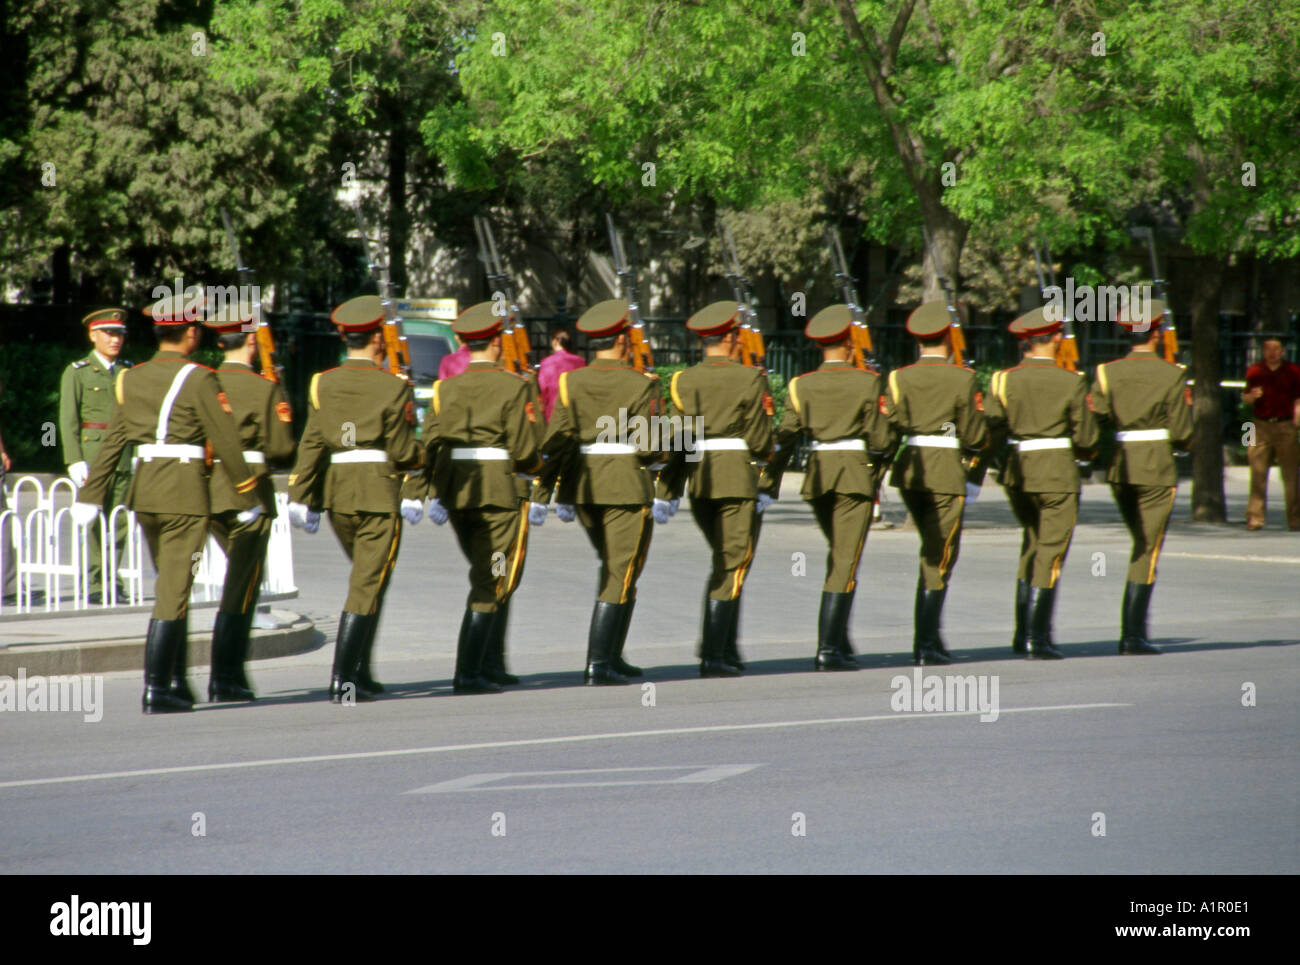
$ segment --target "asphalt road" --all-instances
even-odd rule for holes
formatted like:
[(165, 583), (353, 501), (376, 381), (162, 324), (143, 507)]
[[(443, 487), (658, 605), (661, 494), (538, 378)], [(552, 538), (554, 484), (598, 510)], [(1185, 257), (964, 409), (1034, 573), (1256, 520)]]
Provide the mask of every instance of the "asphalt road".
[[(90, 724), (74, 713), (0, 713), (0, 870), (7, 873), (264, 872), (820, 872), (1297, 873), (1300, 596), (1300, 537), (1273, 526), (1260, 533), (1190, 523), (1185, 485), (1160, 564), (1151, 620), (1163, 657), (1121, 657), (1114, 653), (1128, 542), (1104, 486), (1086, 487), (1082, 518), (1064, 574), (1055, 626), (1067, 661), (1042, 663), (1010, 659), (1010, 604), (1019, 536), (993, 483), (971, 509), (945, 614), (945, 638), (962, 660), (926, 674), (979, 675), (998, 687), (998, 719), (982, 722), (978, 713), (899, 712), (891, 707), (892, 681), (909, 667), (917, 540), (911, 529), (873, 530), (864, 555), (852, 633), (864, 670), (839, 675), (810, 672), (825, 545), (794, 489), (769, 511), (745, 594), (740, 643), (751, 672), (737, 680), (698, 680), (693, 659), (708, 552), (686, 511), (656, 530), (627, 651), (653, 689), (579, 687), (595, 575), (595, 558), (580, 528), (551, 519), (534, 536), (512, 615), (509, 662), (525, 684), (500, 696), (453, 697), (449, 681), (466, 586), (465, 569), (449, 528), (423, 524), (406, 532), (375, 656), (391, 695), (370, 704), (338, 708), (323, 697), (347, 571), (332, 534), (294, 535), (300, 610), (318, 620), (323, 644), (313, 653), (256, 664), (257, 704), (204, 707), (191, 715), (148, 717), (139, 714), (139, 672), (106, 675), (104, 719)], [(1242, 492), (1235, 486), (1231, 511), (1240, 519)]]

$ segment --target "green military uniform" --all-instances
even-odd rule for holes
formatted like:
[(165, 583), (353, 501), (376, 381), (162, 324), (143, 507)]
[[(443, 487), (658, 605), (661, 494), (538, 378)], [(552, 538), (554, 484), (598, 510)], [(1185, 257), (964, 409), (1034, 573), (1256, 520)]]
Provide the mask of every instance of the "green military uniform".
[[(979, 454), (987, 439), (982, 399), (973, 370), (948, 363), (946, 350), (941, 354), (922, 354), (917, 363), (892, 371), (887, 381), (886, 410), (903, 443), (894, 461), (890, 484), (899, 489), (921, 537), (920, 573), (916, 590), (914, 656), (918, 664), (950, 662), (940, 635), (941, 614), (949, 578), (959, 552), (962, 519), (968, 491), (983, 474)], [(944, 338), (951, 321), (943, 303), (924, 303), (908, 317), (907, 330), (923, 342)]]
[[(1121, 653), (1160, 653), (1148, 640), (1147, 617), (1157, 563), (1176, 494), (1177, 474), (1171, 447), (1186, 448), (1193, 434), (1192, 399), (1182, 368), (1164, 360), (1152, 350), (1135, 349), (1126, 357), (1098, 366), (1089, 401), (1095, 414), (1115, 425), (1117, 445), (1106, 477), (1133, 542), (1122, 611)], [(1163, 302), (1152, 301), (1149, 326), (1158, 329), (1165, 311)], [(1142, 333), (1144, 322), (1122, 315), (1118, 323), (1130, 332)]]
[[(1052, 641), (1051, 622), (1057, 581), (1077, 522), (1080, 481), (1075, 453), (1090, 458), (1096, 446), (1098, 433), (1095, 419), (1087, 404), (1087, 390), (1083, 376), (1057, 366), (1053, 357), (1027, 357), (1016, 367), (994, 373), (984, 411), (996, 439), (1009, 434), (1012, 444), (1001, 476), (1014, 511), (1024, 530), (1018, 582), (1028, 584), (1026, 593), (1017, 592), (1018, 624), (1029, 627), (1026, 649), (1016, 649), (1037, 658), (1058, 659), (1063, 656)], [(1062, 329), (1062, 321), (1046, 319), (1040, 307), (1013, 322), (1009, 330), (1025, 339), (1049, 338)]]
[[(113, 389), (117, 405), (87, 482), (78, 493), (78, 504), (101, 507), (125, 449), (136, 443), (139, 460), (126, 500), (141, 526), (156, 569), (155, 602), (146, 645), (146, 686), (143, 703), (146, 712), (186, 710), (194, 703), (186, 681), (188, 604), (194, 573), (208, 533), (210, 508), (207, 448), (219, 459), (233, 489), (235, 507), (245, 511), (258, 505), (253, 492), (258, 482), (245, 462), (232, 415), (215, 373), (166, 344), (150, 361), (119, 372)], [(196, 323), (186, 320), (180, 305), (163, 302), (152, 309), (156, 324), (182, 332)]]
[[(268, 463), (282, 463), (292, 458), (295, 447), (291, 411), (281, 385), (256, 373), (246, 362), (226, 360), (217, 370), (217, 377), (231, 407), (245, 459), (257, 481), (255, 493), (264, 511), (250, 523), (239, 522), (239, 498), (222, 472), (210, 476), (211, 529), (226, 556), (227, 563), (220, 608), (214, 625), (209, 696), (212, 701), (253, 699), (244, 668), (272, 522), (276, 514), (275, 489), (268, 471)], [(207, 326), (222, 335), (243, 333), (246, 319), (211, 321)]]
[[(437, 521), (445, 511), (469, 565), (470, 590), (460, 632), (453, 686), (457, 693), (499, 692), (501, 683), (518, 681), (505, 671), (504, 642), (509, 601), (523, 573), (529, 528), (528, 485), (515, 474), (535, 474), (541, 469), (539, 407), (532, 381), (514, 374), (495, 361), (478, 358), (461, 374), (436, 383), (422, 432), (427, 456), (424, 476), (409, 478), (403, 495), (410, 499), (433, 498), (429, 516)], [(493, 302), (482, 302), (466, 310), (453, 324), (456, 334), (479, 354), (499, 337), (504, 319), (493, 313)]]
[[(548, 504), (555, 481), (560, 480), (559, 505), (573, 506), (601, 562), (598, 594), (590, 625), (585, 680), (588, 684), (621, 684), (643, 672), (621, 658), (636, 598), (636, 584), (647, 557), (651, 537), (654, 484), (650, 466), (663, 458), (658, 423), (661, 394), (657, 377), (635, 371), (624, 354), (622, 358), (596, 358), (589, 366), (560, 375), (557, 401), (541, 448), (546, 462), (531, 495), (534, 504)], [(576, 328), (592, 340), (617, 340), (628, 326), (628, 302), (610, 299), (591, 308), (578, 319)]]
[[(103, 443), (115, 403), (113, 388), (116, 376), (119, 372), (132, 366), (131, 362), (120, 357), (110, 363), (93, 350), (84, 358), (73, 362), (64, 370), (60, 384), (59, 427), (64, 464), (71, 470), (80, 463), (86, 473)], [(107, 526), (115, 507), (124, 505), (130, 482), (134, 447), (129, 446), (121, 453), (101, 506)], [(109, 603), (111, 590), (102, 586), (102, 552), (99, 526), (91, 526), (88, 535), (88, 593), (103, 593), (103, 602)], [(82, 321), (90, 331), (120, 331), (125, 334), (125, 309), (113, 308), (93, 312)], [(114, 535), (117, 568), (123, 565), (128, 526), (124, 515), (119, 514)]]
[[(776, 498), (779, 494), (781, 477), (801, 435), (806, 432), (812, 440), (802, 491), (829, 545), (818, 624), (818, 647), (814, 665), (817, 670), (856, 670), (848, 629), (859, 563), (871, 524), (872, 512), (885, 460), (893, 442), (892, 430), (882, 411), (882, 382), (877, 371), (857, 369), (846, 359), (826, 359), (816, 371), (791, 379), (782, 420), (776, 434), (776, 453), (764, 472), (759, 488)], [(847, 345), (853, 319), (848, 305), (833, 305), (814, 315), (804, 333), (825, 349)]]
[[(308, 417), (289, 482), (290, 499), (304, 509), (295, 509), (293, 518), (313, 531), (318, 522), (309, 515), (328, 510), (331, 527), (352, 564), (348, 592), (340, 620), (330, 687), (331, 701), (368, 700), (383, 690), (368, 670), (383, 600), (399, 552), (402, 529), (399, 505), (403, 471), (423, 465), (423, 450), (416, 438), (414, 402), (411, 385), (399, 376), (387, 373), (372, 358), (348, 357), (340, 366), (315, 374), (310, 383)], [(337, 307), (330, 318), (344, 335), (372, 335), (380, 330), (386, 313), (378, 296), (360, 296)]]
[[(773, 452), (773, 405), (765, 374), (725, 356), (706, 356), (702, 362), (674, 374), (670, 384), (673, 417), (693, 420), (698, 429), (692, 454), (679, 447), (671, 453), (658, 482), (658, 497), (672, 502), (689, 487), (692, 516), (712, 550), (713, 562), (705, 603), (701, 648), (701, 676), (735, 676), (742, 671), (737, 643), (740, 596), (754, 553), (759, 523), (758, 460), (768, 461)], [(704, 307), (686, 323), (700, 338), (734, 339), (739, 321), (737, 303), (723, 300)]]

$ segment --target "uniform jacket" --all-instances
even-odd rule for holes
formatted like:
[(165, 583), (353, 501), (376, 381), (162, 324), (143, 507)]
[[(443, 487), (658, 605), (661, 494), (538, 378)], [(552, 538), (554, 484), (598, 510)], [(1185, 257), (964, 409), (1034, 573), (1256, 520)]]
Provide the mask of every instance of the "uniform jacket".
[(901, 445), (895, 460), (889, 484), (902, 489), (922, 490), (941, 494), (964, 495), (969, 469), (963, 462), (963, 451), (970, 457), (983, 449), (987, 441), (987, 430), (983, 414), (983, 402), (974, 371), (937, 356), (922, 356), (916, 363), (892, 371), (887, 379), (886, 410), (891, 423), (904, 438), (915, 435), (938, 436), (955, 436), (959, 445), (955, 448)]
[[(105, 436), (115, 403), (114, 377), (93, 350), (88, 356), (72, 363), (64, 370), (61, 381), (59, 405), (59, 426), (64, 465), (70, 466), (78, 462), (93, 463)], [(133, 447), (127, 446), (119, 458), (117, 472), (130, 472)], [(114, 373), (130, 368), (133, 363), (120, 357), (113, 364)]]
[[(670, 385), (672, 415), (692, 420), (691, 426), (701, 425), (704, 439), (743, 438), (749, 450), (697, 451), (689, 455), (681, 446), (671, 452), (658, 484), (658, 496), (665, 499), (679, 498), (688, 481), (691, 498), (729, 499), (757, 497), (758, 471), (755, 460), (767, 461), (773, 453), (772, 418), (774, 411), (765, 373), (722, 357), (707, 357), (696, 365), (674, 373)], [(697, 434), (691, 444), (701, 440)]]
[(782, 420), (776, 434), (777, 450), (760, 481), (760, 488), (774, 497), (778, 496), (781, 478), (801, 434), (805, 432), (816, 442), (862, 439), (868, 451), (856, 450), (813, 451), (809, 456), (801, 495), (807, 500), (832, 492), (874, 497), (885, 458), (894, 438), (888, 419), (882, 413), (882, 380), (876, 372), (857, 369), (847, 362), (827, 361), (814, 371), (791, 380)]
[[(1002, 481), (1004, 485), (1019, 488), (1026, 492), (1053, 493), (1077, 493), (1081, 487), (1075, 457), (1089, 459), (1094, 453), (1099, 433), (1095, 418), (1087, 403), (1086, 381), (1082, 375), (1060, 367), (1049, 358), (1027, 358), (1020, 365), (994, 373), (985, 403), (985, 414), (993, 436), (995, 448), (1010, 439)], [(1047, 439), (1069, 438), (1072, 447), (1019, 452), (1014, 440)]]
[[(588, 367), (562, 373), (556, 381), (557, 402), (541, 448), (546, 461), (533, 492), (533, 502), (547, 503), (557, 477), (560, 485), (558, 502), (568, 504), (647, 505), (652, 501), (654, 485), (649, 465), (662, 460), (663, 433), (654, 418), (660, 414), (661, 387), (656, 376), (639, 373), (626, 361), (597, 359)], [(622, 443), (637, 448), (638, 452), (622, 454), (582, 454), (579, 446), (600, 442)]]
[[(267, 464), (249, 463), (249, 469), (259, 481), (255, 491), (268, 515), (275, 515), (275, 490), (269, 474), (269, 464), (288, 462), (293, 457), (295, 448), (290, 407), (280, 385), (256, 373), (247, 364), (226, 362), (217, 369), (217, 376), (232, 409), (242, 449), (263, 452)], [(210, 479), (211, 512), (217, 514), (237, 508), (238, 498), (224, 473), (214, 472)]]
[(1171, 447), (1187, 448), (1193, 433), (1191, 391), (1185, 384), (1185, 371), (1150, 351), (1133, 351), (1126, 357), (1098, 366), (1089, 402), (1096, 415), (1111, 422), (1118, 431), (1153, 429), (1168, 429), (1169, 440), (1118, 442), (1107, 475), (1108, 482), (1153, 486), (1176, 486), (1177, 476)]
[[(422, 465), (423, 450), (415, 436), (414, 400), (410, 384), (367, 359), (348, 358), (338, 367), (315, 374), (310, 385), (308, 418), (289, 483), (290, 498), (317, 511), (324, 509), (343, 514), (371, 513), (392, 514), (399, 512), (402, 471)], [(360, 450), (379, 450), (387, 453), (387, 460), (376, 462), (331, 462), (334, 454)]]
[[(191, 361), (179, 352), (161, 349), (150, 361), (119, 372), (113, 389), (116, 403), (107, 433), (86, 482), (77, 496), (79, 502), (103, 503), (113, 471), (127, 445), (157, 443), (158, 423), (164, 400), (184, 366), (192, 366), (176, 396), (161, 442), (202, 447), (206, 444), (221, 463), (217, 470), (226, 474), (234, 494), (235, 508), (244, 511), (257, 503), (252, 491), (258, 483), (244, 460), (231, 409), (214, 371)], [(209, 515), (209, 469), (203, 458), (181, 459), (165, 457), (146, 460), (142, 457), (134, 473), (126, 504), (134, 511), (170, 515)]]

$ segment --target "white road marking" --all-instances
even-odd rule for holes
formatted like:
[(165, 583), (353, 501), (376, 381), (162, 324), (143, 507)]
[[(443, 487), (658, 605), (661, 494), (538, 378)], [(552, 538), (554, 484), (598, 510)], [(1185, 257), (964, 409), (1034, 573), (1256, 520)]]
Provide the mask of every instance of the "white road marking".
[[(882, 714), (878, 715), (737, 724), (714, 725), (483, 742), (375, 751), (367, 751), (154, 768), (30, 779), (0, 782), (0, 789), (115, 779), (119, 779), (352, 760), (362, 760), (468, 751), (552, 745), (592, 741), (775, 729), (888, 721), (977, 716), (984, 712), (977, 710), (968, 711)], [(1010, 714), (1129, 707), (1129, 703), (1087, 703), (1000, 709), (1000, 715)]]
[[(695, 784), (712, 783), (744, 773), (765, 765), (759, 764), (739, 764), (735, 765), (681, 765), (514, 772), (478, 773), (418, 788), (405, 792), (409, 794), (479, 791), (648, 785)], [(665, 771), (688, 771), (677, 778), (561, 781), (546, 780), (527, 783), (499, 784), (493, 782), (509, 778), (531, 777), (550, 778), (562, 776), (597, 775), (656, 772)]]
[(1211, 554), (1205, 554), (1165, 551), (1161, 555), (1166, 558), (1175, 558), (1209, 560), (1241, 562), (1274, 563), (1300, 565), (1300, 557), (1251, 555)]

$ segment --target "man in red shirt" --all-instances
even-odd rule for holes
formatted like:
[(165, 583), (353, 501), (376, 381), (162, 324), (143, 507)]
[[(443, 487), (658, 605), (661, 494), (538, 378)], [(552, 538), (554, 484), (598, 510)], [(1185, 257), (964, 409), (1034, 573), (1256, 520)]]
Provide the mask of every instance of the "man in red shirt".
[(1248, 459), (1251, 470), (1250, 492), (1246, 515), (1247, 530), (1261, 529), (1265, 522), (1267, 479), (1270, 466), (1275, 459), (1282, 476), (1288, 526), (1293, 531), (1300, 531), (1300, 445), (1297, 439), (1297, 428), (1300, 424), (1300, 366), (1283, 360), (1283, 346), (1279, 340), (1271, 339), (1263, 343), (1264, 360), (1249, 367), (1246, 373), (1246, 388), (1243, 399), (1254, 404), (1255, 443), (1248, 448)]
[(557, 401), (560, 376), (566, 372), (585, 367), (586, 363), (584, 359), (568, 350), (571, 343), (570, 333), (565, 328), (558, 328), (553, 332), (551, 341), (552, 353), (540, 362), (538, 377), (538, 386), (546, 420), (549, 421)]

